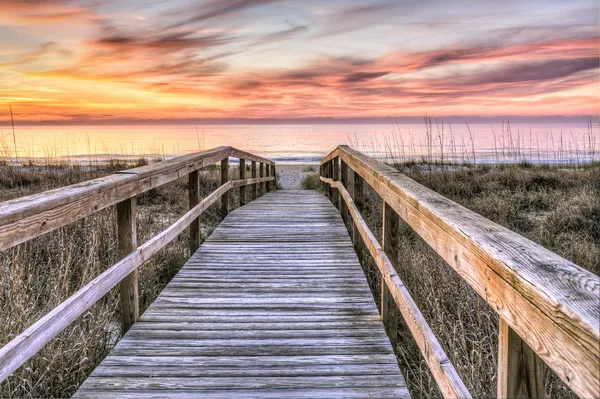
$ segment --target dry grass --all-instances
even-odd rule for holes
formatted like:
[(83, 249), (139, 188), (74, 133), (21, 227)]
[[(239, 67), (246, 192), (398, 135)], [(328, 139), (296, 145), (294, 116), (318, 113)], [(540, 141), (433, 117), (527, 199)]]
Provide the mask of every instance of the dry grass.
[[(113, 206), (89, 217), (0, 253), (0, 307), (3, 311), (0, 326), (0, 345), (4, 345), (117, 261), (116, 216)], [(120, 318), (118, 292), (118, 287), (112, 291), (0, 385), (0, 397), (14, 398), (31, 397), (69, 397), (115, 344), (120, 335)], [(126, 166), (116, 164), (111, 167), (89, 171), (70, 167), (35, 167), (15, 168), (6, 166), (0, 167), (0, 197), (1, 201), (110, 174), (117, 168)], [(138, 242), (143, 243), (170, 225), (186, 211), (188, 206), (187, 181), (178, 180), (138, 196)], [(189, 257), (187, 234), (182, 234), (140, 269), (140, 305), (142, 312), (150, 304)], [(219, 186), (220, 173), (216, 169), (201, 175), (202, 196), (206, 196)], [(215, 204), (202, 217), (203, 229), (207, 235), (221, 221)], [(238, 204), (239, 197), (236, 189), (231, 196), (231, 210)], [(237, 176), (237, 171), (231, 170), (231, 176)]]
[[(482, 166), (456, 167), (415, 164), (396, 165), (403, 172), (428, 187), (486, 217), (515, 231), (589, 270), (596, 274), (600, 273), (600, 164), (595, 164), (579, 168), (551, 168), (526, 164), (494, 167)], [(440, 341), (473, 396), (479, 398), (496, 396), (498, 324), (498, 316), (409, 226), (402, 222), (399, 237), (398, 273)], [(399, 361), (414, 398), (442, 397), (407, 328), (400, 321)], [(381, 223), (381, 200), (375, 192), (365, 186), (367, 196), (364, 216), (375, 235), (380, 239)], [(546, 380), (547, 397), (558, 398), (577, 397), (549, 371)], [(376, 267), (368, 257), (365, 266), (375, 298), (379, 298), (380, 283)]]

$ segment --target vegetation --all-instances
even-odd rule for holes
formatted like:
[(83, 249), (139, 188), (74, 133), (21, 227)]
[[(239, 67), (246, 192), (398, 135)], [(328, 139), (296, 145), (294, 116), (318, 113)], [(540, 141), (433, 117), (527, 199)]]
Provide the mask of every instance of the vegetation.
[[(117, 261), (116, 211), (111, 207), (84, 219), (0, 253), (0, 307), (3, 311), (0, 326), (0, 347), (7, 343)], [(118, 286), (0, 385), (0, 397), (70, 397), (120, 338), (121, 328), (118, 291)], [(103, 176), (130, 165), (114, 162), (102, 168), (52, 167), (27, 166), (23, 167), (0, 166), (0, 201), (6, 200)], [(137, 230), (139, 244), (143, 243), (166, 228), (188, 210), (187, 180), (182, 179), (157, 188), (138, 196)], [(183, 234), (140, 268), (140, 310), (147, 308), (189, 257), (187, 234)], [(221, 173), (215, 169), (201, 174), (201, 197), (205, 196), (218, 187)], [(207, 236), (220, 221), (216, 204), (202, 215), (202, 230)], [(232, 190), (230, 208), (234, 209), (239, 200), (237, 190)], [(240, 172), (232, 170), (230, 175), (235, 176)]]
[[(410, 163), (395, 165), (398, 169), (417, 181), (476, 212), (546, 247), (596, 274), (600, 274), (600, 164), (593, 164), (582, 167), (562, 167), (534, 166), (528, 163), (496, 166), (445, 166)], [(400, 228), (397, 271), (474, 397), (496, 397), (498, 324), (498, 315), (403, 221)], [(442, 397), (409, 331), (400, 322), (399, 361), (413, 397), (419, 398)], [(365, 184), (366, 193), (365, 220), (380, 240), (381, 224), (381, 198)], [(558, 398), (577, 397), (549, 371), (546, 381), (547, 397)], [(375, 298), (379, 298), (379, 283), (376, 266), (369, 260), (365, 266)]]
[(303, 179), (301, 183), (301, 185), (302, 189), (307, 190), (313, 190), (317, 191), (321, 189), (321, 184), (319, 175), (315, 173), (310, 173), (312, 174), (307, 174)]

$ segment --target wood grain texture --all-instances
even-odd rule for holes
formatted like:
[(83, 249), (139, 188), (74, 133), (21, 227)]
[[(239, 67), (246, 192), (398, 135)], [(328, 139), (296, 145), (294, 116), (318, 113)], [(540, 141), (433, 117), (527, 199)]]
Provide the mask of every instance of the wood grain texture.
[[(257, 178), (257, 164), (255, 160), (251, 161), (251, 177), (253, 178)], [(253, 200), (257, 199), (258, 195), (258, 184), (252, 184), (251, 186), (252, 196), (252, 200)]]
[[(398, 250), (398, 240), (399, 218), (398, 214), (384, 201), (382, 208), (383, 209), (382, 238), (382, 247), (393, 267), (397, 268)], [(380, 306), (382, 318), (386, 331), (394, 349), (397, 350), (398, 332), (398, 325), (399, 317), (398, 309), (392, 296), (387, 282), (382, 277), (381, 292), (381, 302)]]
[[(188, 189), (189, 205), (189, 209), (191, 209), (199, 203), (200, 197), (199, 175), (198, 171), (193, 171), (188, 176)], [(200, 218), (196, 218), (190, 225), (189, 230), (190, 250), (190, 254), (192, 254), (199, 248), (201, 240), (201, 233)]]
[(4, 380), (14, 371), (34, 355), (48, 342), (91, 307), (104, 295), (134, 271), (157, 252), (163, 248), (180, 234), (185, 231), (192, 222), (211, 205), (220, 199), (223, 194), (238, 186), (265, 182), (268, 178), (231, 181), (227, 182), (205, 198), (168, 228), (139, 247), (93, 280), (0, 349), (0, 382)]
[[(264, 163), (261, 162), (259, 166), (259, 177), (261, 178), (265, 177), (265, 167)], [(259, 186), (259, 196), (263, 196), (265, 193), (265, 183), (261, 183)]]
[[(409, 329), (427, 364), (442, 394), (447, 398), (470, 398), (471, 396), (442, 347), (412, 298), (408, 290), (404, 285), (397, 274), (395, 268), (385, 252), (371, 232), (347, 190), (338, 183), (334, 183), (339, 185), (339, 189), (342, 199), (346, 204), (356, 227), (364, 244), (374, 260), (382, 276), (382, 286), (384, 283), (389, 293), (388, 301), (390, 296), (404, 318), (404, 322)], [(390, 303), (386, 303), (386, 309), (390, 307)]]
[[(221, 185), (226, 185), (229, 180), (229, 160), (230, 159), (226, 158), (221, 161), (220, 169), (221, 171)], [(229, 193), (228, 191), (223, 194), (221, 198), (221, 217), (226, 217), (229, 212)]]
[[(136, 212), (136, 198), (134, 197), (117, 204), (118, 254), (119, 258), (123, 259), (136, 249), (137, 245)], [(132, 325), (136, 322), (139, 317), (139, 291), (138, 284), (139, 272), (137, 268), (120, 282), (120, 304), (122, 323), (122, 330), (123, 334), (127, 332)]]
[[(271, 169), (269, 165), (265, 165), (265, 175), (266, 177), (270, 177)], [(271, 191), (271, 184), (267, 182), (265, 186), (265, 189), (267, 193)]]
[(545, 391), (544, 382), (546, 370), (545, 364), (541, 360), (523, 341), (510, 327), (507, 323), (500, 319), (499, 334), (498, 357), (498, 398), (506, 399), (515, 398), (532, 398), (541, 399), (545, 398)]
[(351, 241), (338, 213), (325, 197), (315, 192), (282, 190), (269, 193), (230, 213), (81, 387), (74, 397), (222, 397), (333, 398), (337, 397), (408, 398), (408, 392), (387, 338), (366, 280), (353, 249)]
[[(246, 177), (246, 163), (244, 159), (240, 159), (239, 162), (239, 179), (243, 181)], [(244, 185), (245, 186), (240, 186), (239, 190), (240, 200), (240, 206), (242, 206), (246, 204), (246, 186)]]
[(600, 397), (600, 278), (592, 273), (557, 255), (537, 244), (461, 206), (415, 182), (389, 166), (345, 146), (340, 146), (323, 160), (339, 155), (354, 170), (483, 298), (559, 377), (581, 397)]
[(230, 156), (246, 155), (248, 159), (274, 164), (272, 161), (229, 147), (220, 147), (202, 152), (190, 154), (154, 164), (117, 172), (116, 174), (0, 203), (0, 250), (6, 249), (61, 227), (127, 199), (177, 179), (182, 178), (199, 169), (210, 166)]

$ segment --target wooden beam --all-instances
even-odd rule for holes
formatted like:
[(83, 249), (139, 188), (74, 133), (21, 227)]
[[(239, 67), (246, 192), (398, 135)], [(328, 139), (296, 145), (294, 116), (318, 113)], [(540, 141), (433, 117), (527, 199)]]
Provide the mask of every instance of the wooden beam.
[(459, 205), (410, 179), (391, 167), (345, 146), (339, 146), (336, 153), (357, 173), (483, 298), (565, 383), (581, 397), (600, 397), (600, 278), (592, 273), (557, 255), (543, 247)]
[[(240, 159), (239, 172), (239, 179), (243, 181), (246, 177), (246, 163), (244, 159)], [(242, 186), (239, 188), (240, 202), (240, 206), (242, 206), (246, 204), (246, 186)]]
[[(265, 167), (265, 175), (266, 177), (270, 177), (270, 167), (271, 166), (267, 165)], [(266, 184), (265, 188), (267, 193), (271, 191), (270, 183), (266, 183)]]
[[(332, 161), (332, 177), (333, 181), (339, 181), (339, 157), (335, 157)], [(340, 202), (338, 189), (336, 187), (338, 186), (333, 186), (331, 187), (332, 191), (332, 196), (333, 200), (332, 201), (335, 207), (339, 210), (340, 208)]]
[[(358, 212), (362, 214), (364, 210), (364, 199), (363, 180), (361, 176), (356, 173), (352, 169), (353, 177), (353, 200), (357, 208)], [(362, 253), (362, 251), (359, 247), (361, 240), (357, 227), (355, 223), (353, 223), (352, 239), (355, 246), (355, 250), (357, 251), (357, 254)]]
[[(398, 239), (399, 217), (397, 213), (384, 201), (383, 206), (382, 247), (394, 268), (396, 266), (398, 255)], [(381, 313), (383, 322), (395, 352), (397, 351), (398, 333), (398, 311), (390, 292), (388, 285), (382, 275), (381, 282)]]
[[(253, 178), (257, 178), (257, 165), (256, 161), (252, 160), (251, 163), (251, 177)], [(258, 184), (254, 184), (250, 187), (252, 187), (252, 200), (254, 200), (258, 198)]]
[[(199, 202), (200, 198), (199, 175), (198, 171), (195, 171), (188, 174), (188, 182), (189, 210), (196, 206)], [(190, 256), (194, 254), (200, 246), (201, 238), (200, 219), (198, 218), (191, 223), (189, 229), (190, 251)]]
[[(265, 177), (265, 167), (264, 163), (261, 162), (259, 166), (259, 177), (261, 178)], [(261, 183), (260, 185), (259, 196), (263, 196), (265, 193), (265, 183)]]
[[(347, 190), (348, 186), (348, 171), (347, 164), (342, 160), (340, 160), (340, 175), (341, 173), (340, 180), (341, 183)], [(347, 208), (344, 201), (340, 201), (340, 210), (342, 217), (343, 220), (345, 224), (348, 222), (348, 213)]]
[[(229, 159), (228, 158), (221, 160), (221, 183), (222, 185), (226, 184), (229, 180)], [(221, 198), (221, 215), (224, 219), (228, 215), (229, 211), (229, 192), (225, 192)]]
[[(0, 251), (11, 247), (66, 225), (101, 210), (154, 188), (183, 177), (196, 170), (213, 165), (233, 153), (237, 155), (248, 154), (229, 147), (219, 147), (205, 152), (186, 155), (154, 164), (118, 172), (112, 175), (15, 199), (0, 203)], [(243, 159), (262, 160), (270, 164), (274, 162), (252, 155)]]
[(498, 398), (506, 399), (515, 398), (545, 398), (545, 392), (544, 383), (546, 368), (545, 364), (535, 353), (501, 317), (500, 319), (498, 354)]
[[(117, 211), (118, 237), (118, 255), (121, 260), (137, 248), (136, 211), (136, 198), (134, 197), (118, 203), (116, 207)], [(124, 335), (139, 317), (139, 299), (138, 276), (138, 270), (136, 269), (120, 282), (120, 302), (122, 321), (122, 332)]]
[(271, 174), (273, 178), (274, 176), (273, 184), (273, 189), (274, 191), (277, 190), (277, 177), (276, 168), (275, 164), (272, 164), (271, 167)]
[(351, 216), (364, 245), (373, 258), (382, 276), (382, 281), (387, 287), (393, 299), (423, 356), (440, 390), (445, 398), (471, 398), (471, 396), (442, 347), (412, 298), (409, 292), (400, 279), (389, 258), (368, 227), (357, 206), (346, 189), (337, 182), (329, 181), (330, 183), (339, 185), (340, 193), (349, 210)]

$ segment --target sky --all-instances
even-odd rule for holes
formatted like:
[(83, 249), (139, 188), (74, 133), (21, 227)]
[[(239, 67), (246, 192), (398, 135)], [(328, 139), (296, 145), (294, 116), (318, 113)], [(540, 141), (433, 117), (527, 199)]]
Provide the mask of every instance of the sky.
[(138, 1), (0, 0), (0, 120), (9, 120), (9, 103), (17, 121), (90, 123), (114, 120), (225, 118), (378, 117), (397, 116), (599, 115), (600, 97), (599, 0), (451, 0), (364, 0), (266, 0)]

